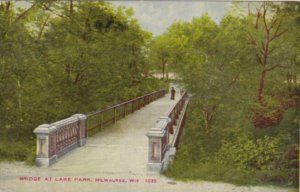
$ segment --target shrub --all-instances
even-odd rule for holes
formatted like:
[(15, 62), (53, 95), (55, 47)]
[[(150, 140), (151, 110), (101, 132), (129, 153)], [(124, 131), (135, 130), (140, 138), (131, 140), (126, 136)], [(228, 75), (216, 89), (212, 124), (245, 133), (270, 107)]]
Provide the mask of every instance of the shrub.
[(262, 139), (257, 139), (256, 141), (249, 139), (246, 137), (241, 137), (234, 141), (224, 141), (221, 148), (217, 153), (215, 157), (214, 161), (219, 164), (230, 164), (234, 166), (239, 169), (249, 169), (254, 168), (260, 170), (271, 170), (276, 168), (276, 163), (280, 157), (278, 157), (279, 151), (279, 141), (277, 138), (273, 138), (266, 136)]
[(36, 150), (34, 143), (30, 142), (26, 143), (19, 141), (2, 140), (0, 143), (0, 161), (2, 160), (15, 161), (13, 160), (20, 161), (25, 161), (29, 164), (31, 164), (34, 162), (35, 156), (35, 148)]

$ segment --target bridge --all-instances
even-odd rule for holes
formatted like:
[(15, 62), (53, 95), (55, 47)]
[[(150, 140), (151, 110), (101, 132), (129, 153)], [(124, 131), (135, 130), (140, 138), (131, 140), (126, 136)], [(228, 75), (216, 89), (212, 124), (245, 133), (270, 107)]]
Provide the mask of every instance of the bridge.
[[(37, 136), (37, 151), (36, 166), (49, 166), (55, 163), (62, 157), (78, 147), (85, 146), (82, 152), (90, 154), (95, 158), (94, 152), (90, 152), (92, 146), (100, 153), (98, 159), (106, 158), (112, 154), (120, 157), (112, 157), (108, 160), (122, 162), (122, 166), (116, 168), (120, 171), (131, 164), (135, 166), (144, 159), (147, 159), (145, 154), (139, 153), (140, 150), (132, 151), (130, 149), (144, 149), (148, 147), (148, 162), (143, 165), (147, 164), (148, 170), (151, 170), (160, 172), (167, 168), (170, 159), (174, 156), (182, 134), (186, 116), (185, 114), (188, 101), (188, 94), (184, 93), (172, 100), (168, 97), (160, 100), (157, 107), (151, 106), (149, 108), (152, 112), (148, 111), (149, 115), (145, 113), (142, 119), (134, 119), (134, 116), (116, 125), (117, 121), (149, 104), (159, 98), (164, 97), (167, 92), (163, 89), (133, 99), (110, 107), (93, 112), (88, 113), (87, 115), (81, 114), (76, 114), (66, 119), (50, 124), (45, 124), (41, 125), (34, 130)], [(99, 138), (94, 134), (104, 131), (100, 136), (106, 136), (103, 138)], [(95, 135), (96, 141), (92, 140), (86, 145), (87, 141)], [(86, 157), (86, 155), (76, 154), (76, 157)], [(105, 135), (107, 130), (112, 130), (109, 135)], [(148, 137), (148, 145), (144, 142), (147, 141), (146, 134)], [(134, 154), (137, 158), (136, 160), (132, 159)], [(75, 164), (75, 166), (80, 166), (80, 164)], [(125, 160), (126, 155), (129, 159)], [(110, 149), (107, 152), (106, 148)], [(76, 163), (83, 163), (78, 161)]]
[[(183, 134), (186, 116), (186, 111), (188, 103), (188, 97), (186, 93), (182, 94), (177, 90), (175, 100), (170, 100), (170, 94), (160, 90), (104, 109), (86, 114), (77, 114), (63, 120), (50, 124), (44, 124), (35, 129), (37, 136), (37, 153), (36, 166), (32, 168), (21, 163), (0, 163), (0, 192), (65, 191), (75, 192), (85, 191), (89, 192), (100, 191), (114, 192), (173, 191), (202, 191), (206, 192), (211, 191), (219, 192), (228, 191), (252, 191), (245, 187), (239, 187), (222, 183), (200, 182), (202, 183), (192, 182), (185, 183), (172, 180), (160, 174), (171, 162), (180, 144), (180, 139)], [(254, 191), (285, 191), (287, 190), (262, 187), (253, 187)]]

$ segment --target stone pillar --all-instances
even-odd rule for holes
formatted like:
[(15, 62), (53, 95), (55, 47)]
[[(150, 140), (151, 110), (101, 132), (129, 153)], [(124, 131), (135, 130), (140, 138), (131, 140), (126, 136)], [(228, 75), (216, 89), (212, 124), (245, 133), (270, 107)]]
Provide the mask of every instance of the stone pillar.
[(168, 142), (166, 142), (168, 136), (168, 132), (167, 127), (170, 120), (169, 118), (163, 118), (159, 120), (158, 120), (155, 126), (148, 131), (147, 135), (149, 140), (148, 145), (148, 162), (147, 166), (148, 170), (155, 171), (161, 171), (163, 166), (163, 161), (164, 155), (168, 148)]
[(71, 116), (76, 118), (78, 119), (79, 129), (79, 139), (78, 143), (80, 147), (85, 145), (86, 144), (87, 134), (87, 129), (86, 122), (87, 118), (86, 115), (80, 114), (74, 114), (76, 115)]
[(50, 133), (54, 131), (56, 128), (57, 127), (47, 124), (42, 124), (35, 129), (34, 132), (37, 136), (37, 152), (36, 165), (39, 166), (49, 166), (53, 161), (55, 162), (57, 158), (57, 156), (55, 155), (50, 156), (50, 152), (49, 147), (51, 144), (49, 138)]
[[(44, 124), (37, 127), (34, 131), (37, 137), (37, 151), (36, 166), (49, 166), (54, 163), (58, 160), (58, 158), (79, 146), (80, 147), (86, 144), (87, 132), (86, 119), (88, 118), (82, 114), (76, 114), (71, 117), (51, 124)], [(73, 128), (77, 128), (77, 136), (76, 140), (71, 143), (69, 139), (70, 139), (70, 134), (68, 134)]]

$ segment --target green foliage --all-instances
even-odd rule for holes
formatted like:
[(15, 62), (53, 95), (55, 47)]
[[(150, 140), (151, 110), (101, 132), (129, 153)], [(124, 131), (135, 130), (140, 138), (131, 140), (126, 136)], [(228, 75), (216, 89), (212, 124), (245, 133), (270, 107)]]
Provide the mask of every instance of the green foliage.
[(196, 180), (219, 181), (233, 183), (239, 185), (261, 185), (272, 184), (282, 186), (289, 186), (293, 187), (298, 186), (298, 169), (296, 165), (298, 164), (298, 159), (294, 159), (289, 156), (289, 151), (291, 146), (297, 146), (299, 138), (298, 130), (298, 126), (294, 121), (296, 108), (291, 108), (286, 112), (283, 119), (279, 125), (270, 129), (261, 129), (253, 131), (253, 126), (248, 128), (249, 130), (245, 132), (239, 132), (237, 128), (225, 130), (224, 126), (220, 125), (216, 127), (217, 131), (210, 136), (203, 133), (203, 129), (199, 125), (201, 121), (198, 114), (198, 109), (192, 100), (188, 113), (187, 123), (183, 140), (172, 164), (165, 173), (169, 177), (181, 180)]
[(237, 169), (233, 166), (216, 164), (211, 162), (200, 163), (189, 165), (186, 164), (182, 161), (175, 161), (173, 165), (165, 173), (166, 176), (176, 179), (185, 180), (183, 181), (197, 180), (201, 179), (206, 181), (221, 182), (232, 183), (236, 185), (250, 186), (253, 185), (267, 185), (271, 184), (279, 186), (291, 187), (292, 183), (288, 182), (291, 180), (291, 176), (280, 170), (263, 170), (265, 171), (257, 170), (253, 170)]
[(258, 139), (255, 141), (249, 139), (245, 137), (240, 137), (233, 141), (224, 141), (221, 147), (218, 151), (216, 155), (214, 160), (217, 164), (221, 164), (221, 165), (230, 163), (230, 164), (238, 169), (250, 169), (252, 168), (260, 170), (271, 170), (276, 168), (276, 161), (280, 158), (278, 157), (279, 151), (279, 139), (267, 137), (266, 135), (263, 139)]
[(245, 3), (237, 3), (233, 5), (243, 10), (241, 15), (232, 9), (222, 20), (218, 26), (206, 15), (188, 22), (177, 22), (170, 26), (167, 32), (156, 40), (163, 38), (170, 46), (165, 49), (169, 64), (179, 76), (182, 84), (192, 95), (186, 128), (185, 136), (173, 164), (166, 174), (180, 179), (205, 179), (213, 181), (225, 181), (244, 184), (257, 184), (274, 183), (298, 186), (296, 159), (295, 154), (299, 145), (299, 128), (295, 120), (297, 113), (295, 108), (299, 103), (299, 92), (295, 91), (298, 84), (293, 80), (287, 78), (292, 74), (295, 79), (299, 74), (299, 25), (297, 21), (299, 14), (299, 6), (295, 4), (275, 3), (260, 3), (248, 4), (259, 9), (244, 10)]
[(7, 160), (12, 161), (10, 160), (26, 161), (28, 156), (28, 154), (32, 154), (32, 150), (35, 143), (35, 142), (32, 141), (28, 142), (15, 142), (17, 141), (11, 142), (13, 141), (4, 138), (4, 139), (1, 140), (0, 145), (0, 160)]
[(28, 150), (28, 154), (26, 155), (26, 159), (25, 161), (27, 165), (31, 165), (31, 166), (35, 165), (36, 155), (36, 147), (33, 145), (31, 145)]

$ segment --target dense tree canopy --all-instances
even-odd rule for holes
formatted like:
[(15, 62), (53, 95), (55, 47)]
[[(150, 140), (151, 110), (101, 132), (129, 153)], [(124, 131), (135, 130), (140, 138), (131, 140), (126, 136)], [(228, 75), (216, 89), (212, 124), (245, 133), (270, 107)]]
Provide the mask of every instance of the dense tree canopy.
[(26, 8), (18, 8), (18, 2), (12, 1), (0, 1), (0, 86), (1, 90), (0, 99), (0, 131), (2, 138), (28, 141), (28, 137), (33, 141), (33, 129), (44, 123), (50, 123), (69, 116), (75, 113), (84, 113), (152, 91), (159, 88), (160, 82), (148, 75), (151, 67), (146, 60), (145, 50), (151, 38), (151, 33), (142, 30), (137, 21), (132, 17), (133, 13), (132, 9), (116, 8), (103, 1), (75, 1), (38, 0), (30, 2)]
[[(299, 5), (295, 3), (252, 3), (251, 6), (256, 8), (245, 14), (245, 9), (242, 15), (235, 11), (230, 11), (218, 25), (207, 15), (194, 19), (190, 22), (178, 22), (173, 24), (166, 33), (157, 38), (157, 42), (166, 41), (169, 46), (166, 50), (168, 57), (168, 63), (181, 78), (181, 82), (192, 96), (190, 107), (190, 116), (184, 142), (173, 166), (168, 170), (167, 174), (183, 178), (191, 178), (187, 175), (196, 175), (219, 166), (228, 166), (234, 169), (253, 170), (270, 170), (266, 177), (270, 180), (274, 180), (274, 172), (281, 170), (286, 180), (290, 180), (297, 185), (297, 168), (292, 165), (295, 160), (289, 154), (293, 151), (298, 150), (298, 126), (295, 120), (299, 106), (299, 82), (296, 77), (300, 75), (299, 42)], [(186, 175), (182, 175), (182, 170), (186, 163), (191, 163), (191, 171), (185, 171)], [(221, 177), (217, 174), (209, 173), (208, 176), (203, 174), (200, 178)], [(243, 8), (245, 4), (237, 2), (235, 9)]]

